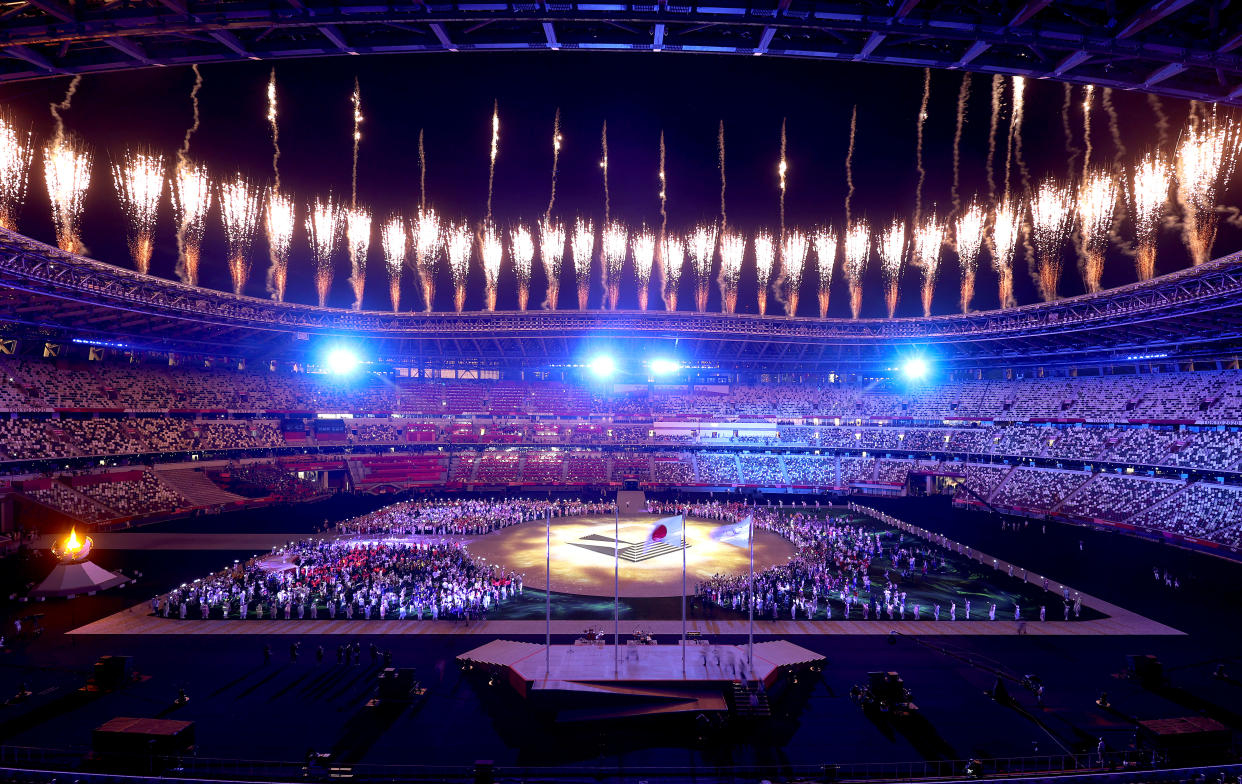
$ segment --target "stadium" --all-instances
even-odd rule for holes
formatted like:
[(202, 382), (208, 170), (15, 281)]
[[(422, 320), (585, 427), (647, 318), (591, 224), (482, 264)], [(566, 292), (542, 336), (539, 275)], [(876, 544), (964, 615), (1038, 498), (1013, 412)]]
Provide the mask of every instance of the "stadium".
[[(758, 7), (464, 6), (419, 8), (65, 5), (45, 0), (0, 19), (0, 285), (0, 777), (12, 782), (231, 781), (949, 781), (991, 778), (1115, 782), (1238, 780), (1242, 690), (1237, 623), (1242, 551), (1242, 223), (1231, 205), (1239, 151), (1237, 20), (1190, 4), (994, 4), (905, 3)], [(747, 55), (637, 64), (649, 50)], [(845, 82), (807, 106), (805, 77)], [(404, 78), (414, 52), (435, 53), (421, 80)], [(628, 90), (665, 78), (670, 95)]]

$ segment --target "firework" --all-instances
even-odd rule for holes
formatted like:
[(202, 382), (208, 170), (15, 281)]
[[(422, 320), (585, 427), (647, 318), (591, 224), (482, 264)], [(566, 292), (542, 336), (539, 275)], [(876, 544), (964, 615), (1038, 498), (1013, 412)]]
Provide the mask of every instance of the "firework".
[(885, 295), (888, 317), (893, 319), (898, 299), (900, 281), (905, 258), (905, 243), (906, 225), (901, 219), (894, 218), (885, 232), (879, 236), (878, 251), (881, 261), (881, 271), (885, 289)]
[(986, 211), (973, 199), (954, 223), (954, 233), (959, 261), (961, 282), (960, 297), (962, 312), (969, 313), (973, 298), (978, 259), (978, 255), (984, 241), (987, 218)]
[(529, 229), (523, 225), (519, 224), (510, 231), (510, 253), (515, 275), (518, 285), (518, 298), (519, 310), (526, 311), (529, 297), (529, 288), (532, 272), (532, 264), (535, 250), (532, 235)]
[(994, 216), (991, 238), (991, 252), (993, 268), (998, 276), (998, 285), (999, 307), (1004, 308), (1008, 307), (1014, 302), (1013, 291), (1013, 270), (1014, 254), (1020, 239), (1022, 212), (1017, 203), (1008, 200), (997, 207)]
[(577, 282), (578, 304), (579, 310), (585, 310), (588, 304), (591, 268), (594, 249), (594, 235), (592, 223), (579, 218), (575, 222), (574, 230), (570, 243), (575, 276)]
[(666, 310), (673, 311), (677, 310), (678, 291), (685, 260), (685, 246), (680, 239), (672, 235), (667, 235), (664, 240), (662, 250), (664, 277), (664, 286), (663, 297), (665, 302)]
[(1118, 181), (1111, 173), (1098, 169), (1090, 174), (1079, 186), (1076, 203), (1076, 213), (1081, 241), (1082, 273), (1085, 287), (1088, 293), (1099, 292), (1106, 250), (1111, 232), (1118, 195)]
[(30, 133), (21, 134), (9, 119), (0, 116), (0, 228), (16, 230), (18, 215), (26, 197), (29, 173), (33, 156), (33, 148), (30, 142)]
[(711, 272), (713, 264), (717, 231), (714, 225), (698, 226), (688, 238), (688, 250), (691, 261), (692, 269), (695, 275), (696, 291), (696, 309), (701, 313), (706, 311), (711, 281)]
[(566, 233), (562, 224), (546, 218), (539, 226), (540, 235), (539, 242), (540, 256), (547, 282), (546, 295), (546, 308), (556, 310), (558, 302), (561, 268), (563, 263), (566, 240)]
[(423, 295), (426, 312), (431, 312), (434, 306), (435, 284), (435, 267), (439, 250), (444, 242), (440, 218), (433, 208), (420, 208), (413, 227), (415, 254), (415, 268)]
[(645, 311), (648, 305), (649, 284), (651, 280), (656, 248), (656, 241), (654, 236), (645, 226), (639, 231), (631, 236), (631, 250), (633, 255), (637, 285), (639, 309)]
[(390, 299), (394, 313), (399, 312), (401, 278), (407, 255), (407, 234), (404, 221), (401, 217), (393, 216), (381, 226), (380, 235), (387, 273), (388, 271)]
[(947, 235), (947, 223), (937, 218), (933, 210), (930, 216), (924, 218), (918, 226), (913, 227), (912, 250), (914, 264), (920, 268), (923, 276), (921, 294), (924, 317), (931, 316), (931, 306), (938, 274), (941, 257), (941, 248)]
[(367, 259), (371, 238), (372, 217), (370, 211), (365, 208), (355, 206), (345, 211), (343, 217), (346, 244), (351, 264), (351, 274), (349, 281), (356, 297), (352, 308), (360, 311), (365, 287)]
[(1183, 238), (1196, 266), (1209, 259), (1217, 227), (1217, 219), (1215, 198), (1217, 191), (1231, 177), (1237, 158), (1240, 138), (1238, 126), (1232, 119), (1220, 117), (1214, 112), (1196, 122), (1184, 132), (1176, 153), (1177, 197), (1183, 211)]
[(787, 182), (787, 174), (788, 168), (786, 154), (786, 118), (782, 118), (780, 142), (780, 157), (778, 165), (779, 207), (779, 213), (781, 236), (783, 242), (785, 231), (785, 198)]
[(559, 109), (557, 107), (554, 118), (554, 125), (552, 138), (553, 156), (551, 186), (550, 198), (547, 210), (545, 214), (545, 221), (551, 221), (551, 213), (555, 202), (558, 166), (559, 162), (559, 155), (562, 143), (562, 136), (560, 130), (560, 114)]
[(239, 174), (232, 179), (221, 184), (219, 198), (222, 219), (226, 233), (227, 260), (235, 294), (241, 295), (250, 276), (250, 263), (249, 254), (257, 225), (260, 199), (260, 191), (243, 176)]
[(843, 270), (848, 282), (852, 317), (858, 319), (861, 310), (862, 296), (862, 277), (866, 267), (870, 250), (870, 227), (864, 219), (848, 224), (844, 238), (843, 259), (844, 259)]
[(806, 235), (798, 230), (791, 230), (786, 233), (780, 247), (781, 265), (780, 279), (787, 316), (796, 316), (800, 290), (806, 258), (810, 244)]
[(352, 149), (351, 207), (356, 205), (357, 189), (357, 178), (359, 147), (361, 136), (360, 128), (363, 118), (361, 111), (361, 103), (359, 82), (356, 76), (353, 92), (351, 98), (353, 126)]
[(626, 257), (627, 243), (627, 230), (620, 222), (613, 221), (606, 225), (601, 236), (601, 250), (603, 262), (604, 281), (610, 310), (615, 310), (617, 306), (620, 288), (622, 268)]
[(270, 266), (268, 273), (268, 289), (275, 301), (284, 301), (287, 285), (289, 252), (295, 228), (295, 216), (293, 200), (289, 197), (274, 190), (268, 196), (266, 205), (265, 226), (269, 249)]
[(766, 315), (767, 296), (776, 260), (776, 247), (773, 237), (769, 232), (761, 230), (756, 235), (754, 241), (754, 249), (756, 265), (757, 291), (757, 300), (759, 316)]
[(722, 297), (722, 311), (731, 315), (736, 312), (736, 306), (741, 267), (744, 256), (746, 244), (744, 236), (738, 232), (726, 231), (720, 235), (720, 250), (721, 264), (718, 282)]
[(1068, 234), (1074, 215), (1074, 202), (1072, 190), (1052, 177), (1044, 179), (1030, 201), (1029, 207), (1032, 220), (1030, 236), (1035, 248), (1038, 267), (1038, 278), (1042, 296), (1047, 302), (1056, 299), (1061, 267), (1061, 251)]
[(80, 221), (85, 194), (90, 182), (92, 156), (82, 143), (74, 137), (67, 137), (59, 142), (54, 142), (44, 149), (44, 175), (52, 207), (52, 216), (60, 249), (68, 252), (79, 253), (84, 250), (80, 236)]
[(172, 201), (178, 230), (177, 235), (179, 248), (178, 273), (184, 282), (190, 285), (198, 285), (198, 269), (201, 256), (201, 246), (205, 225), (205, 219), (211, 200), (211, 184), (205, 167), (187, 162), (178, 167), (172, 185)]
[(498, 293), (498, 278), (503, 256), (503, 247), (499, 232), (493, 223), (487, 222), (481, 228), (479, 234), (479, 241), (480, 255), (485, 277), (485, 306), (488, 311), (495, 311)]
[(334, 277), (332, 256), (336, 245), (339, 230), (340, 218), (339, 206), (329, 197), (323, 200), (317, 199), (309, 206), (306, 222), (309, 243), (315, 268), (315, 280), (318, 297), (319, 306), (324, 308)]
[(279, 132), (277, 110), (277, 96), (274, 67), (272, 68), (267, 89), (268, 110), (266, 118), (271, 128), (273, 144), (273, 151), (272, 164), (275, 190), (280, 191), (281, 187), (279, 165), (279, 161), (281, 153), (279, 141)]
[(131, 152), (124, 156), (121, 163), (113, 166), (113, 177), (119, 200), (129, 220), (129, 249), (136, 268), (142, 274), (148, 274), (153, 248), (153, 237), (159, 204), (163, 193), (165, 162), (163, 156), (145, 152)]
[(500, 125), (498, 111), (498, 101), (494, 101), (494, 107), (491, 122), (491, 139), (489, 161), (489, 178), (486, 211), (486, 221), (490, 222), (492, 215), (492, 199), (494, 180), (495, 162), (498, 156), (499, 136)]
[(600, 163), (600, 167), (602, 172), (604, 201), (604, 221), (606, 225), (609, 222), (610, 212), (610, 201), (608, 171), (608, 152), (607, 129), (607, 121), (604, 119), (601, 134), (601, 151), (602, 155)]
[(817, 230), (813, 236), (813, 243), (817, 258), (819, 314), (821, 319), (826, 317), (830, 300), (830, 291), (839, 241), (837, 234), (829, 228), (824, 227)]
[(456, 312), (461, 313), (465, 307), (466, 285), (473, 241), (472, 234), (469, 225), (464, 222), (460, 224), (448, 224), (444, 232), (449, 271), (454, 284), (454, 304)]
[(923, 160), (925, 123), (928, 115), (928, 107), (930, 91), (930, 68), (925, 68), (923, 90), (919, 111), (916, 120), (916, 162), (917, 178), (914, 220), (916, 224), (920, 221), (922, 209), (922, 197), (926, 175), (926, 171)]
[(1171, 166), (1167, 157), (1157, 152), (1146, 154), (1134, 170), (1132, 203), (1137, 237), (1137, 250), (1136, 261), (1139, 280), (1148, 280), (1154, 276), (1158, 235), (1169, 194), (1169, 184), (1171, 173)]

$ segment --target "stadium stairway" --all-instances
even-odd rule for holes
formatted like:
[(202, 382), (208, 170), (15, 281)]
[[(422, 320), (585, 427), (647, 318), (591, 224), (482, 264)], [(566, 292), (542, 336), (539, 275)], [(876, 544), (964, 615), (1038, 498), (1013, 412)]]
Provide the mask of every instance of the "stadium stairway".
[(990, 507), (992, 501), (997, 494), (1010, 480), (1014, 476), (1018, 466), (1013, 466), (1009, 471), (990, 493), (986, 497), (985, 501)]
[(1062, 507), (1073, 498), (1081, 494), (1089, 488), (1096, 480), (1098, 474), (1090, 474), (1086, 480), (1081, 482), (1069, 493), (1065, 496), (1049, 510), (1049, 514), (1055, 514), (1059, 513)]
[(209, 479), (201, 469), (157, 469), (155, 471), (157, 479), (176, 492), (187, 501), (191, 507), (214, 506), (229, 504), (246, 500), (241, 496), (225, 491)]

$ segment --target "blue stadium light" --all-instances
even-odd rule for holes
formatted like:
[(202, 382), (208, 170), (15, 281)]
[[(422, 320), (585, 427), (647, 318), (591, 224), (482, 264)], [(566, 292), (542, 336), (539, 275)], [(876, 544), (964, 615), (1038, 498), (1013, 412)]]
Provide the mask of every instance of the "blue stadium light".
[(654, 358), (649, 361), (649, 368), (652, 374), (656, 376), (665, 376), (675, 374), (681, 369), (681, 365), (677, 360), (663, 357)]
[(902, 366), (902, 372), (908, 380), (917, 381), (924, 379), (927, 375), (929, 371), (929, 367), (928, 363), (924, 358), (915, 356), (906, 360)]
[(591, 373), (598, 378), (604, 379), (610, 377), (615, 373), (617, 368), (615, 360), (612, 356), (605, 354), (601, 354), (594, 357), (589, 361), (587, 366)]
[(350, 375), (356, 371), (360, 363), (359, 357), (350, 349), (342, 347), (330, 349), (325, 358), (327, 368), (332, 374), (344, 376)]

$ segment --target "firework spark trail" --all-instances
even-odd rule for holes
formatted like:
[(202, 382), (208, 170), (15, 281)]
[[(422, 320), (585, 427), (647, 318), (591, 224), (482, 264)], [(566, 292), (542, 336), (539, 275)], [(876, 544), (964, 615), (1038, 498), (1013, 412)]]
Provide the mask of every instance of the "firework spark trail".
[(986, 172), (990, 198), (995, 200), (996, 188), (994, 167), (996, 150), (996, 139), (998, 130), (1003, 90), (1003, 76), (999, 74), (994, 74), (991, 83), (991, 107), (989, 137), (986, 159)]
[(1099, 292), (1105, 258), (1118, 198), (1118, 181), (1111, 173), (1101, 169), (1091, 173), (1079, 186), (1075, 207), (1080, 239), (1080, 267), (1087, 293)]
[(800, 291), (806, 260), (810, 245), (808, 237), (802, 232), (795, 229), (787, 232), (780, 249), (781, 270), (777, 288), (778, 296), (784, 304), (787, 316), (796, 316), (800, 297)]
[(916, 124), (916, 167), (918, 175), (915, 200), (914, 219), (916, 223), (921, 219), (922, 197), (926, 175), (923, 159), (924, 128), (927, 117), (930, 91), (930, 68), (924, 68), (924, 77), (923, 92)]
[(649, 287), (651, 282), (657, 242), (652, 232), (644, 226), (639, 231), (631, 236), (631, 251), (633, 255), (636, 277), (639, 309), (643, 311), (648, 309)]
[(360, 86), (356, 76), (351, 100), (353, 111), (353, 135), (351, 193), (351, 206), (356, 206), (357, 194), (357, 176), (359, 147), (361, 136), (360, 127), (363, 120), (361, 109)]
[(367, 208), (355, 206), (344, 212), (344, 224), (345, 238), (351, 264), (350, 284), (353, 289), (355, 298), (352, 306), (355, 311), (361, 309), (365, 286), (368, 256), (371, 239), (372, 217), (371, 213)]
[(1081, 151), (1074, 143), (1070, 117), (1070, 112), (1072, 104), (1072, 85), (1066, 81), (1063, 85), (1063, 100), (1061, 110), (1061, 122), (1068, 167), (1067, 176), (1073, 177), (1076, 171), (1076, 160)]
[(978, 203), (976, 199), (972, 199), (965, 211), (960, 214), (954, 225), (954, 233), (960, 268), (960, 300), (963, 313), (969, 313), (974, 294), (976, 273), (979, 253), (984, 241), (987, 221), (987, 212)]
[(525, 311), (528, 305), (530, 284), (532, 273), (532, 264), (535, 252), (533, 237), (529, 229), (521, 223), (510, 231), (510, 255), (518, 287), (518, 302), (519, 310)]
[(717, 234), (716, 227), (712, 225), (700, 225), (688, 237), (688, 251), (691, 261), (691, 268), (695, 276), (696, 292), (696, 310), (701, 313), (706, 312), (712, 278), (712, 272)]
[(578, 304), (579, 310), (585, 310), (588, 304), (591, 272), (594, 250), (594, 242), (595, 238), (592, 223), (579, 217), (575, 222), (574, 229), (570, 243), (575, 276), (577, 284)]
[(418, 140), (418, 151), (420, 182), (420, 191), (419, 210), (425, 209), (426, 203), (426, 162), (424, 142), (424, 129), (420, 128)]
[(744, 256), (746, 243), (744, 236), (737, 232), (722, 232), (720, 236), (720, 247), (721, 267), (717, 280), (722, 299), (722, 312), (729, 314), (736, 313), (736, 308), (741, 268)]
[(1030, 201), (1029, 207), (1032, 220), (1031, 227), (1031, 238), (1034, 244), (1038, 267), (1038, 281), (1042, 296), (1046, 302), (1058, 299), (1057, 289), (1062, 265), (1062, 248), (1070, 230), (1075, 213), (1074, 196), (1070, 188), (1051, 177), (1047, 177), (1042, 182)]
[(401, 278), (406, 261), (408, 239), (404, 220), (397, 215), (384, 222), (380, 230), (381, 246), (383, 251), (386, 269), (388, 273), (390, 300), (394, 314), (400, 311)]
[(863, 293), (862, 277), (866, 267), (870, 250), (870, 227), (864, 219), (848, 225), (844, 236), (843, 257), (843, 270), (848, 283), (852, 318), (856, 319), (860, 316)]
[(454, 304), (456, 312), (461, 313), (464, 309), (469, 266), (474, 240), (469, 224), (464, 221), (460, 224), (448, 223), (444, 230), (446, 253), (450, 275), (454, 285)]
[(1089, 84), (1084, 87), (1083, 116), (1083, 135), (1085, 148), (1081, 176), (1084, 180), (1087, 175), (1093, 151), (1093, 146), (1091, 136), (1091, 114), (1094, 91), (1094, 86)]
[(852, 110), (849, 133), (849, 137), (845, 167), (847, 190), (844, 207), (846, 223), (849, 224), (851, 220), (851, 201), (855, 190), (852, 169), (852, 162), (855, 145), (857, 106), (855, 105)]
[(242, 294), (248, 281), (251, 268), (249, 255), (258, 221), (260, 191), (243, 176), (239, 174), (232, 179), (221, 184), (219, 198), (222, 219), (226, 235), (227, 261), (235, 295)]
[(16, 230), (20, 211), (25, 200), (34, 150), (31, 141), (31, 135), (29, 131), (24, 136), (16, 130), (15, 125), (10, 118), (0, 116), (0, 227), (10, 230)]
[(616, 310), (618, 305), (623, 266), (626, 257), (628, 237), (626, 227), (619, 222), (613, 221), (606, 224), (601, 235), (601, 246), (602, 264), (606, 294), (609, 309)]
[(607, 121), (604, 119), (601, 134), (601, 145), (602, 157), (600, 163), (600, 167), (602, 172), (604, 201), (604, 220), (605, 224), (609, 222), (610, 204), (609, 186), (608, 175), (608, 152), (607, 129)]
[(819, 313), (820, 318), (826, 318), (830, 302), (830, 291), (839, 241), (838, 234), (825, 226), (814, 233), (813, 242), (817, 260)]
[(558, 302), (561, 270), (565, 253), (566, 233), (561, 223), (545, 219), (540, 225), (540, 255), (547, 282), (546, 294), (544, 307), (551, 310), (556, 310)]
[(284, 301), (287, 286), (289, 253), (296, 225), (294, 202), (291, 197), (273, 189), (268, 196), (265, 209), (265, 227), (268, 244), (270, 264), (266, 279), (267, 290), (274, 300), (279, 302)]
[(681, 239), (672, 235), (666, 235), (663, 242), (662, 256), (663, 260), (663, 297), (667, 311), (676, 311), (678, 302), (678, 291), (685, 260), (685, 248)]
[(172, 184), (172, 201), (177, 224), (178, 260), (176, 271), (181, 281), (189, 285), (198, 285), (198, 270), (201, 257), (201, 245), (205, 228), (205, 219), (211, 200), (211, 184), (205, 167), (193, 165), (187, 161), (177, 168)]
[(432, 208), (420, 209), (413, 228), (415, 252), (415, 267), (424, 301), (426, 313), (434, 310), (435, 292), (435, 269), (439, 251), (445, 241), (439, 216)]
[(1213, 110), (1210, 114), (1192, 121), (1191, 126), (1184, 131), (1176, 153), (1177, 198), (1183, 213), (1183, 240), (1189, 249), (1195, 266), (1209, 260), (1217, 226), (1216, 197), (1218, 189), (1230, 180), (1237, 160), (1240, 140), (1239, 127), (1231, 118), (1221, 117)]
[(554, 117), (554, 125), (552, 139), (553, 158), (552, 163), (551, 189), (550, 198), (545, 216), (545, 222), (551, 220), (551, 215), (555, 201), (556, 195), (557, 179), (559, 159), (559, 155), (562, 143), (562, 137), (560, 129), (560, 111), (557, 107)]
[(332, 257), (338, 237), (340, 220), (340, 209), (330, 196), (322, 200), (317, 198), (309, 207), (305, 226), (308, 234), (308, 239), (315, 268), (315, 279), (319, 306), (324, 307), (333, 282), (334, 272)]
[(780, 180), (780, 235), (782, 240), (784, 240), (785, 234), (785, 175), (789, 169), (789, 163), (785, 158), (785, 117), (780, 118), (780, 163), (776, 165), (776, 173)]
[(129, 250), (138, 272), (148, 275), (153, 249), (153, 236), (164, 185), (165, 159), (160, 155), (140, 151), (125, 154), (120, 164), (114, 164), (112, 168), (114, 182), (119, 200), (128, 219), (130, 230), (128, 240)]
[(485, 307), (490, 312), (495, 312), (498, 295), (498, 279), (503, 257), (503, 247), (500, 234), (495, 225), (491, 223), (485, 223), (481, 228), (479, 234), (479, 242), (480, 256), (485, 277)]
[(903, 220), (894, 218), (885, 232), (879, 236), (878, 251), (881, 261), (881, 272), (885, 287), (885, 297), (888, 317), (893, 319), (898, 301), (900, 283), (905, 257), (905, 242), (906, 226)]
[(1013, 288), (1013, 272), (1014, 256), (1021, 234), (1022, 211), (1016, 201), (1009, 201), (996, 208), (991, 235), (991, 248), (992, 266), (998, 277), (998, 296), (1001, 309), (1009, 307), (1014, 303)]
[(1153, 93), (1146, 93), (1147, 101), (1155, 117), (1155, 123), (1158, 133), (1158, 145), (1163, 149), (1167, 143), (1168, 139), (1169, 122), (1168, 117), (1164, 110), (1162, 102), (1159, 96)]
[(1136, 266), (1139, 280), (1148, 280), (1154, 276), (1158, 236), (1169, 195), (1169, 185), (1172, 173), (1172, 167), (1167, 156), (1158, 151), (1147, 154), (1134, 169), (1132, 202), (1137, 242)]
[(1102, 92), (1102, 105), (1107, 115), (1110, 133), (1114, 146), (1114, 154), (1113, 165), (1115, 170), (1120, 171), (1126, 152), (1126, 148), (1123, 142), (1119, 122), (1119, 117), (1112, 98), (1112, 88), (1106, 86)]
[(953, 170), (952, 199), (955, 213), (960, 210), (960, 146), (967, 114), (968, 101), (971, 84), (971, 72), (964, 72), (957, 102), (955, 129), (952, 154)]
[(757, 288), (757, 298), (759, 314), (762, 316), (766, 314), (768, 288), (770, 284), (776, 261), (776, 244), (771, 234), (765, 230), (761, 230), (755, 234), (754, 247), (756, 266)]
[(1029, 171), (1026, 164), (1023, 149), (1022, 125), (1024, 118), (1024, 108), (1025, 78), (1020, 76), (1012, 76), (1012, 87), (1013, 109), (1010, 128), (1010, 137), (1013, 157), (1017, 165), (1021, 178), (1023, 190), (1030, 190)]
[(722, 233), (727, 231), (727, 221), (726, 190), (727, 184), (726, 175), (725, 134), (723, 120), (719, 121), (717, 145), (718, 147), (718, 165), (720, 176), (721, 230)]
[(665, 164), (665, 148), (664, 133), (661, 128), (659, 140), (658, 173), (659, 189), (658, 193), (660, 208), (661, 224), (656, 242), (655, 255), (655, 262), (659, 271), (659, 284), (662, 300), (667, 286), (666, 264), (664, 260), (665, 240), (667, 233), (667, 194)]
[(491, 141), (489, 159), (489, 177), (486, 210), (486, 221), (490, 222), (492, 218), (492, 201), (494, 181), (495, 162), (498, 154), (500, 125), (498, 111), (498, 100), (494, 100), (494, 107), (491, 122)]
[(55, 128), (53, 140), (50, 146), (53, 150), (60, 148), (65, 144), (65, 130), (62, 112), (68, 111), (82, 78), (81, 74), (73, 76), (61, 102), (50, 103), (49, 108), (54, 120)]
[(925, 218), (920, 225), (913, 227), (912, 250), (914, 265), (922, 271), (921, 299), (925, 318), (929, 317), (941, 260), (941, 249), (945, 241), (947, 232), (947, 223), (938, 219), (934, 212), (929, 217)]
[(200, 126), (200, 115), (198, 94), (201, 89), (203, 81), (198, 64), (193, 64), (192, 69), (195, 79), (189, 95), (192, 107), (192, 123), (187, 129), (183, 137), (182, 143), (176, 154), (177, 166), (179, 170), (189, 165), (188, 154), (192, 137), (198, 130)]
[(92, 156), (82, 143), (74, 137), (65, 137), (59, 143), (54, 142), (44, 149), (44, 176), (51, 203), (53, 221), (56, 229), (57, 243), (61, 250), (76, 253), (85, 252), (80, 235), (80, 222), (85, 194), (90, 182), (92, 163)]
[(267, 88), (268, 109), (267, 118), (271, 128), (273, 147), (272, 165), (274, 178), (274, 187), (277, 192), (281, 189), (279, 162), (281, 151), (279, 141), (279, 129), (277, 119), (277, 97), (275, 77), (275, 71), (272, 67)]

